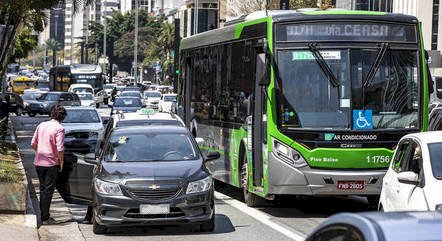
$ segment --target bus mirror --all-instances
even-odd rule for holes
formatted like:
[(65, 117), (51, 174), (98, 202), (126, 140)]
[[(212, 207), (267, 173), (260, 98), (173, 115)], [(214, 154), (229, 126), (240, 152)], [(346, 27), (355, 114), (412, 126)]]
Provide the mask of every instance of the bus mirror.
[(268, 86), (270, 83), (268, 64), (268, 54), (262, 53), (261, 53), (257, 55), (256, 66), (256, 77), (259, 85), (262, 86)]

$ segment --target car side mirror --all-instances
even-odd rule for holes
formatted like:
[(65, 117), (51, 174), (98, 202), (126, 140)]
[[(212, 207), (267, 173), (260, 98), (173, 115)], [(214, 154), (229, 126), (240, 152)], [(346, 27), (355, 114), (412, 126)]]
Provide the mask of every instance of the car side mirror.
[(220, 153), (216, 151), (210, 151), (205, 157), (205, 162), (212, 161), (220, 158)]
[(409, 184), (418, 185), (419, 183), (419, 178), (418, 174), (415, 173), (411, 171), (405, 171), (407, 172), (402, 172), (398, 173), (397, 178), (399, 182)]
[(99, 164), (98, 163), (98, 159), (97, 161), (96, 154), (94, 153), (89, 153), (85, 155), (80, 153), (73, 153), (77, 158), (77, 160), (82, 160), (87, 163), (95, 165)]
[(203, 138), (201, 138), (197, 137), (196, 139), (195, 137), (195, 141), (196, 141), (198, 146), (200, 146), (204, 145), (204, 141), (205, 142)]

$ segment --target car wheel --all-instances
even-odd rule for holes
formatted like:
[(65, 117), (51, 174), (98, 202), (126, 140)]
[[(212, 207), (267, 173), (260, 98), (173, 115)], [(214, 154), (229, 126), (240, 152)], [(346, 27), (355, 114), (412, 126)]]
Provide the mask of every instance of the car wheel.
[(254, 207), (256, 207), (262, 205), (262, 201), (260, 197), (252, 193), (250, 193), (248, 189), (249, 185), (249, 177), (247, 160), (246, 151), (244, 151), (242, 159), (243, 160), (243, 164), (241, 168), (241, 183), (243, 191), (244, 202), (245, 202), (247, 206)]
[(16, 115), (19, 116), (21, 116), (23, 113), (23, 109), (21, 107), (17, 107), (16, 111)]
[(35, 117), (36, 115), (36, 113), (30, 112), (27, 114), (31, 117)]
[(213, 214), (211, 219), (208, 221), (200, 225), (200, 231), (203, 232), (213, 232), (215, 227), (215, 214)]
[[(105, 234), (106, 232), (106, 227), (97, 223), (95, 216), (95, 215), (92, 217), (93, 229), (94, 234)], [(92, 212), (95, 213), (95, 211)]]

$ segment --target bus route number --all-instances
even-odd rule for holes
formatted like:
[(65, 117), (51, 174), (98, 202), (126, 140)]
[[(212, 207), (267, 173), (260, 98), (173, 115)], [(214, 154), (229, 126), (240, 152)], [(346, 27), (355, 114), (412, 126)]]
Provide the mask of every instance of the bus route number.
[(377, 164), (386, 164), (390, 163), (390, 156), (367, 156), (366, 158), (368, 163)]

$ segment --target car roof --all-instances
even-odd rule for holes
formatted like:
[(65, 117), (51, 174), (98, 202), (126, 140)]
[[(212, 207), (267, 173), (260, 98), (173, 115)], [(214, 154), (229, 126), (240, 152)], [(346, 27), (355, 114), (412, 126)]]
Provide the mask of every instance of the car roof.
[(442, 142), (441, 138), (442, 134), (442, 131), (431, 131), (427, 132), (424, 132), (408, 134), (402, 138), (414, 138), (420, 140), (421, 142), (425, 144), (437, 142)]
[(65, 109), (79, 109), (92, 110), (96, 110), (98, 112), (95, 107), (87, 106), (65, 106)]
[(149, 115), (143, 114), (138, 111), (138, 112), (129, 113), (125, 113), (118, 115), (114, 116), (117, 118), (120, 117), (122, 118), (119, 118), (119, 121), (130, 120), (175, 120), (179, 121), (178, 120), (174, 114), (161, 112), (156, 112), (155, 114), (151, 115)]
[(188, 130), (184, 127), (176, 126), (128, 126), (130, 127), (115, 128), (113, 134), (116, 135), (128, 135), (132, 134), (149, 133), (167, 133), (184, 134), (188, 134)]
[[(383, 236), (386, 241), (392, 240), (440, 240), (442, 233), (442, 229), (437, 227), (442, 227), (442, 212), (431, 211), (433, 212), (373, 212), (351, 213), (341, 213), (332, 216), (315, 228), (314, 233), (330, 225), (349, 225), (357, 227), (364, 235), (367, 240), (379, 240), (378, 237)], [(436, 234), (431, 234), (436, 232)]]
[(90, 88), (88, 87), (92, 88), (93, 87), (89, 84), (72, 84), (71, 83), (70, 88), (77, 87), (87, 87)]
[(141, 93), (139, 91), (133, 90), (125, 90), (121, 93)]
[(177, 94), (163, 94), (163, 96), (177, 96)]
[(129, 96), (120, 96), (116, 97), (116, 99), (141, 99), (139, 97)]

